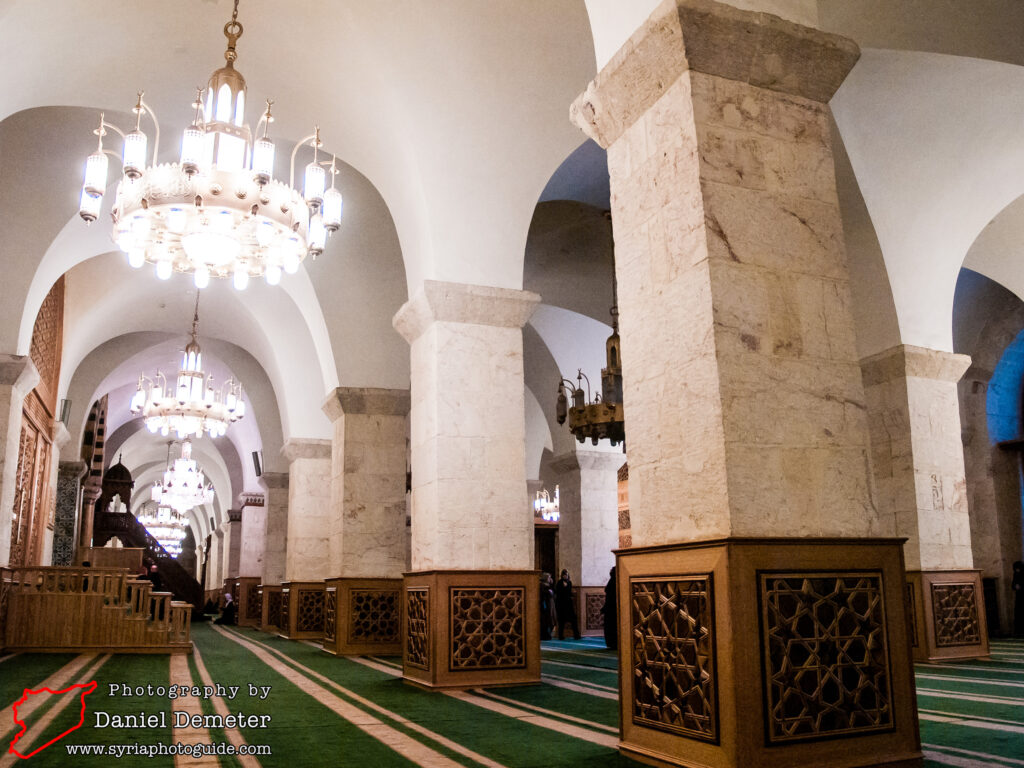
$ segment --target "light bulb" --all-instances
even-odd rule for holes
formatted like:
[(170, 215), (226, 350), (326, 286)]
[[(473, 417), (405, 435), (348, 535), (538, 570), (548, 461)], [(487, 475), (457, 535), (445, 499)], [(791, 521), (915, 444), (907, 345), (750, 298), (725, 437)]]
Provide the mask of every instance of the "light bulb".
[(234, 272), (233, 283), (235, 289), (241, 291), (246, 289), (249, 281), (249, 275), (244, 267), (239, 266)]
[(274, 156), (275, 151), (273, 142), (265, 137), (255, 142), (253, 150), (252, 163), (253, 177), (257, 184), (262, 186), (271, 180), (273, 174)]
[(171, 276), (173, 272), (173, 265), (169, 259), (162, 259), (157, 262), (156, 269), (157, 277), (162, 280), (168, 280)]
[(140, 247), (133, 247), (128, 253), (128, 262), (130, 266), (137, 269), (142, 267), (145, 262), (145, 250)]
[(195, 270), (194, 277), (194, 284), (199, 289), (204, 289), (209, 285), (210, 275), (208, 268), (205, 266), (200, 266)]
[(282, 273), (281, 267), (272, 264), (267, 266), (265, 274), (265, 278), (268, 285), (274, 286), (279, 284), (281, 279)]
[(274, 226), (269, 220), (261, 219), (257, 224), (255, 228), (255, 234), (258, 244), (262, 247), (267, 247), (272, 241), (275, 234), (275, 230)]

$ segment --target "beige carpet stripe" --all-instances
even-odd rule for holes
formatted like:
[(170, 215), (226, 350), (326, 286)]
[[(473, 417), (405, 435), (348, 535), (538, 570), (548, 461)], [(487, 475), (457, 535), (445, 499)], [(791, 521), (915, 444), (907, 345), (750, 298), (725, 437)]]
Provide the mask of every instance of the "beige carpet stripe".
[(1024, 726), (1017, 724), (1007, 724), (992, 722), (982, 721), (970, 718), (941, 716), (919, 713), (919, 720), (959, 725), (966, 727), (1003, 732), (1020, 734), (1024, 734)]
[(350, 723), (411, 761), (426, 768), (463, 768), (461, 765), (408, 735), (399, 731), (344, 700), (292, 667), (274, 658), (271, 652), (259, 643), (250, 641), (234, 632), (228, 631), (218, 626), (213, 626), (214, 630), (251, 652), (266, 665)]
[(933, 749), (927, 749), (923, 750), (924, 757), (928, 760), (943, 765), (953, 766), (953, 768), (993, 768), (993, 763), (986, 761), (981, 761), (970, 758), (957, 756), (939, 752)]
[(600, 733), (578, 726), (533, 714), (478, 695), (463, 691), (445, 691), (446, 695), (514, 719), (612, 749), (618, 749), (618, 738), (609, 734)]
[(975, 715), (967, 713), (919, 708), (919, 713), (938, 716), (942, 716), (967, 720), (974, 720), (995, 723), (999, 723), (1017, 726), (1021, 725), (1021, 721), (987, 716)]
[(993, 695), (987, 695), (971, 694), (959, 692), (954, 692), (946, 690), (928, 689), (918, 687), (917, 694), (926, 698), (941, 698), (975, 702), (980, 703), (991, 703), (1008, 705), (1013, 706), (1024, 706), (1024, 699), (1017, 697), (1012, 697)]
[[(43, 688), (49, 688), (53, 690), (59, 690), (67, 686), (69, 682), (87, 662), (95, 658), (97, 654), (83, 654), (76, 657), (41, 682), (30, 687), (31, 690), (39, 690)], [(13, 719), (14, 709), (13, 704), (0, 711), (0, 728), (5, 728), (0, 733), (0, 739), (8, 744), (16, 730)], [(31, 698), (18, 708), (20, 717), (24, 722), (42, 703), (42, 699), (36, 698)]]
[(617, 693), (618, 689), (616, 686), (610, 686), (580, 679), (549, 674), (545, 676), (553, 679), (581, 685), (600, 690), (611, 691)]
[[(47, 712), (41, 719), (29, 726), (26, 732), (18, 742), (17, 748), (23, 755), (34, 750), (34, 743), (50, 724), (70, 703), (80, 701), (81, 692), (78, 688), (63, 695)], [(96, 673), (110, 657), (110, 654), (104, 654), (91, 667), (74, 682), (80, 684), (91, 682)], [(0, 768), (9, 768), (22, 762), (22, 758), (8, 751), (0, 760)], [(19, 706), (20, 719), (24, 722), (26, 717)], [(57, 688), (67, 687), (66, 683)]]
[(591, 696), (613, 700), (618, 700), (618, 695), (617, 691), (613, 693), (608, 690), (602, 690), (575, 683), (577, 682), (567, 682), (560, 678), (554, 678), (542, 674), (541, 678), (544, 683), (567, 690), (586, 694)]
[(990, 762), (986, 764), (992, 765), (995, 761), (1005, 763), (1009, 765), (1015, 765), (1024, 766), (1024, 760), (1001, 756), (955, 747), (940, 745), (922, 744), (923, 749), (939, 750), (968, 756), (981, 758)]
[(518, 708), (531, 711), (576, 723), (590, 728), (604, 731), (615, 734), (619, 732), (618, 728), (580, 718), (561, 712), (548, 709), (535, 705), (501, 696), (493, 692), (477, 687), (473, 692), (480, 695), (505, 703)]
[(19, 655), (18, 653), (11, 653), (0, 657), (0, 663), (3, 663)]
[(397, 677), (402, 677), (402, 672), (401, 668), (396, 668), (389, 664), (382, 662), (373, 661), (364, 657), (349, 657), (349, 660), (363, 665), (383, 673)]
[[(198, 648), (194, 647), (193, 652), (193, 657), (201, 682), (205, 686), (216, 687), (205, 666)], [(238, 728), (225, 728), (224, 731), (230, 743), (238, 749), (248, 744)], [(261, 768), (261, 764), (254, 755), (248, 755), (236, 754), (235, 757), (244, 768)], [(226, 718), (231, 712), (222, 697), (211, 697), (211, 702), (216, 713)]]
[(565, 667), (606, 673), (614, 675), (618, 675), (618, 669), (612, 669), (608, 668), (563, 662), (546, 659), (542, 661), (542, 665), (552, 665)]
[[(190, 688), (194, 685), (185, 654), (171, 654), (170, 659), (170, 668), (169, 681), (171, 685)], [(175, 743), (190, 744), (212, 744), (212, 738), (207, 728), (180, 728), (172, 725), (172, 735)], [(174, 768), (183, 768), (190, 765), (204, 768), (221, 765), (216, 755), (205, 754), (198, 758), (179, 753), (174, 755)], [(177, 700), (177, 711), (187, 712), (190, 716), (203, 714), (199, 699), (191, 696), (184, 696)]]
[[(506, 768), (503, 765), (473, 751), (462, 745), (424, 727), (357, 694), (334, 681), (292, 659), (278, 650), (253, 639), (251, 642), (260, 646), (303, 671), (329, 685), (351, 699), (360, 703), (443, 746), (490, 768)], [(386, 667), (380, 670), (397, 677), (402, 674)], [(346, 657), (349, 661), (362, 662), (359, 657)], [(377, 665), (367, 664), (372, 668), (377, 669)]]

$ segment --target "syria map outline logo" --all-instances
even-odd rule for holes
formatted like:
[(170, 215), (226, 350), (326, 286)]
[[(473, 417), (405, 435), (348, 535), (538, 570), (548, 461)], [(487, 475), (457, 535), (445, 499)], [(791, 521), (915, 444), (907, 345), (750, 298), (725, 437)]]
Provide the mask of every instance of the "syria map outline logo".
[[(47, 687), (36, 690), (25, 688), (21, 698), (12, 705), (14, 723), (21, 728), (10, 744), (8, 751), (20, 758), (27, 759), (53, 744), (83, 725), (86, 711), (85, 697), (95, 690), (98, 683), (94, 680), (88, 683), (74, 684), (66, 688), (54, 691)], [(77, 724), (66, 730), (26, 755), (18, 751), (14, 746), (26, 732), (27, 724), (18, 718), (18, 707), (26, 702), (30, 695), (37, 695), (45, 692), (54, 695), (61, 695), (69, 693), (77, 689), (81, 689), (80, 698), (81, 707), (79, 720)]]

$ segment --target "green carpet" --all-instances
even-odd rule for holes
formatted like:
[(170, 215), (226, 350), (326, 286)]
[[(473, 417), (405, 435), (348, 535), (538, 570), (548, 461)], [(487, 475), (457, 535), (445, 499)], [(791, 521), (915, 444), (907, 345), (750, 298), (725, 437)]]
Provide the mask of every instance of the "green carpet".
[[(272, 716), (266, 727), (243, 727), (238, 730), (248, 744), (271, 750), (257, 757), (258, 766), (384, 768), (430, 764), (495, 768), (638, 768), (639, 764), (622, 757), (614, 747), (618, 721), (616, 656), (598, 639), (545, 642), (542, 647), (542, 685), (476, 689), (463, 699), (406, 685), (395, 675), (401, 660), (392, 656), (358, 660), (335, 658), (314, 646), (251, 630), (232, 628), (226, 637), (207, 624), (193, 627), (194, 644), (214, 683), (240, 688), (234, 700), (225, 702), (231, 712)], [(994, 641), (991, 660), (916, 666), (918, 701), (926, 768), (1024, 768), (1024, 641)], [(65, 747), (79, 745), (174, 744), (177, 737), (169, 728), (123, 730), (95, 728), (95, 711), (117, 714), (158, 713), (181, 709), (181, 704), (164, 697), (110, 696), (109, 683), (168, 685), (170, 664), (166, 656), (112, 655), (96, 672), (97, 690), (87, 698), (86, 724), (23, 764), (36, 768), (51, 766), (147, 766), (172, 768), (174, 757), (70, 755)], [(0, 703), (5, 706), (73, 659), (73, 655), (21, 654), (0, 664)], [(77, 706), (68, 706), (48, 725), (46, 733), (55, 735), (78, 721)], [(200, 764), (242, 768), (245, 759), (222, 754), (217, 762), (207, 759)], [(41, 722), (55, 705), (51, 699), (27, 719), (28, 724)], [(219, 727), (209, 729), (213, 743), (227, 744), (227, 731)], [(195, 657), (187, 660), (193, 684), (202, 685)], [(5, 750), (16, 730), (0, 723)], [(250, 695), (251, 687), (270, 686), (266, 700)], [(215, 714), (211, 700), (199, 698), (203, 714)]]

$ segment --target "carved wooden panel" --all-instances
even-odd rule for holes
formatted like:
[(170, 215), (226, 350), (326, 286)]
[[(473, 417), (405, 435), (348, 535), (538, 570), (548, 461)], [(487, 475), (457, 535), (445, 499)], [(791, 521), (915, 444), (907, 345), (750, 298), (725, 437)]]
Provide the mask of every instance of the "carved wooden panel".
[(881, 572), (821, 572), (813, 573), (760, 573), (761, 630), (766, 708), (765, 734), (769, 745), (829, 737), (855, 736), (894, 728), (890, 663)]
[(400, 638), (399, 588), (391, 590), (370, 590), (352, 589), (349, 593), (348, 628), (348, 642), (353, 644), (360, 643), (397, 643)]
[(914, 587), (912, 583), (905, 583), (906, 597), (906, 605), (908, 617), (908, 632), (911, 646), (915, 648), (919, 646), (916, 606), (916, 599)]
[(602, 593), (587, 593), (585, 596), (585, 620), (584, 622), (586, 630), (600, 630), (604, 628), (604, 615), (602, 611), (606, 599)]
[(251, 584), (248, 589), (246, 599), (246, 616), (250, 621), (254, 618), (258, 621), (261, 614), (262, 594), (257, 588), (255, 584)]
[(315, 590), (303, 589), (293, 590), (297, 592), (296, 599), (298, 600), (297, 608), (296, 632), (322, 632), (324, 616), (324, 590), (320, 589)]
[(37, 475), (36, 468), (39, 434), (35, 427), (27, 420), (23, 418), (20, 437), (17, 464), (15, 472), (15, 488), (12, 523), (11, 527), (9, 565), (14, 566), (28, 565), (31, 552), (31, 537), (35, 490), (34, 485)]
[(324, 645), (333, 644), (336, 638), (336, 611), (337, 589), (325, 589), (324, 606), (324, 618), (323, 625)]
[(712, 577), (708, 575), (630, 580), (631, 616), (631, 658), (633, 698), (632, 707), (633, 722), (638, 725), (673, 732), (686, 737), (718, 743), (718, 729)]
[(36, 388), (44, 405), (51, 416), (55, 413), (57, 389), (59, 377), (62, 341), (64, 297), (64, 280), (63, 275), (53, 286), (43, 301), (37, 314), (32, 334), (30, 348), (30, 358), (40, 374), (40, 380)]
[(450, 587), (450, 650), (449, 667), (451, 671), (509, 668), (519, 668), (526, 666), (525, 635), (525, 594), (523, 588), (466, 588)]
[(409, 588), (406, 593), (407, 628), (406, 647), (406, 664), (426, 670), (430, 670), (430, 660), (429, 647), (430, 641), (429, 588)]
[(940, 647), (948, 647), (980, 644), (981, 638), (976, 590), (974, 583), (954, 583), (940, 584), (932, 583), (931, 589), (936, 645)]
[[(290, 591), (282, 590), (271, 595), (270, 614), (277, 627), (287, 633), (289, 627)], [(276, 614), (273, 609), (275, 601), (279, 608)]]

